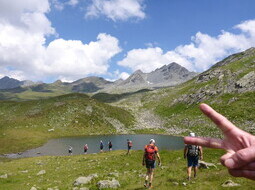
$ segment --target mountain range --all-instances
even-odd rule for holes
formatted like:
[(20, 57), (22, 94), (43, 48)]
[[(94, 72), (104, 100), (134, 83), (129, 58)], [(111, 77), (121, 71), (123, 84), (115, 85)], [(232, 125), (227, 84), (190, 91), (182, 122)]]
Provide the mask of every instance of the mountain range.
[[(19, 80), (7, 77), (7, 76), (0, 79), (0, 99), (4, 99), (6, 93), (21, 93), (30, 92), (30, 95), (32, 92), (41, 93), (50, 93), (58, 95), (74, 92), (86, 93), (105, 92), (126, 92), (138, 90), (146, 88), (156, 88), (160, 87), (173, 86), (184, 82), (192, 78), (198, 74), (198, 73), (188, 71), (187, 69), (183, 67), (178, 64), (173, 62), (167, 65), (165, 65), (149, 73), (144, 73), (140, 70), (136, 71), (125, 80), (120, 79), (113, 82), (105, 80), (104, 78), (100, 77), (93, 76), (80, 79), (70, 83), (64, 82), (58, 80), (53, 83), (44, 83), (28, 81), (19, 81)], [(14, 96), (14, 94), (11, 95)]]
[[(154, 81), (147, 75), (138, 70), (125, 81), (120, 81), (110, 82), (98, 77), (90, 77), (76, 81), (72, 83), (66, 83), (59, 81), (49, 84), (39, 84), (26, 87), (19, 87), (11, 89), (0, 90), (0, 96), (3, 99), (14, 100), (21, 100), (38, 99), (30, 101), (0, 101), (0, 145), (1, 143), (0, 152), (16, 152), (21, 150), (16, 148), (21, 146), (23, 150), (33, 147), (44, 140), (50, 138), (54, 138), (66, 136), (71, 136), (103, 134), (113, 134), (156, 133), (183, 136), (193, 132), (200, 136), (221, 137), (221, 134), (215, 125), (200, 112), (198, 106), (201, 102), (206, 103), (225, 116), (238, 127), (255, 135), (255, 108), (254, 104), (255, 100), (255, 48), (251, 48), (243, 52), (232, 55), (217, 63), (213, 67), (185, 82), (178, 85), (164, 88), (148, 89), (144, 89), (137, 91), (121, 93), (107, 93), (102, 91), (114, 85), (118, 86), (139, 86)], [(95, 86), (100, 89), (95, 94), (71, 93), (75, 90), (80, 91), (86, 84), (94, 84), (86, 88)], [(151, 73), (167, 73), (174, 64), (170, 64)], [(162, 79), (169, 80), (170, 75)]]

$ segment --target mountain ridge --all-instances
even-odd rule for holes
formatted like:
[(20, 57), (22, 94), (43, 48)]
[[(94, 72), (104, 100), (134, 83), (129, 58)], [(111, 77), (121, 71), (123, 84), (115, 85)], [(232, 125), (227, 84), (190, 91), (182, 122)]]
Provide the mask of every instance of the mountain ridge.
[(93, 76), (82, 78), (77, 80), (70, 83), (59, 80), (52, 83), (39, 83), (30, 82), (26, 81), (26, 85), (21, 81), (7, 77), (4, 79), (11, 81), (16, 81), (16, 86), (11, 86), (11, 88), (5, 88), (9, 85), (2, 86), (4, 87), (0, 90), (0, 99), (6, 99), (6, 93), (15, 93), (10, 96), (20, 96), (18, 93), (22, 92), (26, 97), (29, 93), (29, 99), (34, 95), (31, 94), (36, 93), (36, 97), (41, 95), (37, 93), (43, 93), (40, 97), (49, 96), (54, 96), (54, 92), (57, 95), (65, 94), (74, 92), (85, 93), (110, 92), (134, 92), (143, 89), (151, 89), (160, 87), (173, 86), (179, 84), (188, 80), (197, 75), (198, 73), (190, 72), (185, 68), (176, 63), (170, 63), (159, 68), (149, 73), (144, 73), (140, 70), (136, 71), (125, 80), (119, 79), (113, 82), (105, 79), (101, 77)]

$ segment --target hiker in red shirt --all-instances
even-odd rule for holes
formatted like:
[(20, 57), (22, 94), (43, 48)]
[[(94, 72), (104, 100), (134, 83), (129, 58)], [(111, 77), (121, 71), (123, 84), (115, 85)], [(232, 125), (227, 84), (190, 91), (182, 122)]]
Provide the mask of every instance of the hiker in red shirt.
[(88, 145), (86, 143), (84, 146), (84, 154), (87, 154), (88, 149)]
[(132, 149), (133, 144), (131, 140), (127, 139), (127, 153), (125, 154), (129, 155), (130, 153), (131, 147)]
[(161, 164), (160, 157), (159, 155), (157, 146), (155, 146), (155, 140), (153, 139), (151, 139), (148, 145), (145, 145), (144, 149), (143, 162), (143, 166), (146, 165), (147, 171), (147, 172), (144, 185), (145, 187), (152, 188), (152, 184), (153, 176), (154, 169), (156, 165), (156, 157), (158, 160), (158, 165), (160, 166)]

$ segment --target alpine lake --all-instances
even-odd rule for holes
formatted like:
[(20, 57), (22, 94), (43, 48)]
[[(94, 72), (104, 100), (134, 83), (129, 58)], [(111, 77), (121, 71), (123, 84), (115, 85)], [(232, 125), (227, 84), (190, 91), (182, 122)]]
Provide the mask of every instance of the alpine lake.
[(167, 135), (145, 134), (134, 134), (130, 135), (105, 135), (91, 136), (73, 137), (69, 137), (54, 139), (50, 140), (42, 146), (37, 148), (28, 150), (24, 152), (15, 154), (8, 154), (4, 156), (11, 158), (33, 157), (46, 155), (53, 156), (60, 156), (69, 155), (68, 149), (71, 145), (72, 149), (72, 154), (75, 155), (84, 154), (83, 148), (86, 143), (89, 148), (87, 152), (89, 154), (96, 153), (100, 152), (100, 142), (102, 139), (104, 146), (103, 151), (109, 151), (108, 142), (111, 141), (113, 146), (111, 150), (123, 150), (127, 149), (127, 139), (131, 140), (133, 145), (131, 150), (142, 150), (146, 144), (149, 144), (150, 139), (154, 139), (156, 142), (156, 146), (161, 150), (178, 150), (184, 148), (183, 137), (178, 137)]

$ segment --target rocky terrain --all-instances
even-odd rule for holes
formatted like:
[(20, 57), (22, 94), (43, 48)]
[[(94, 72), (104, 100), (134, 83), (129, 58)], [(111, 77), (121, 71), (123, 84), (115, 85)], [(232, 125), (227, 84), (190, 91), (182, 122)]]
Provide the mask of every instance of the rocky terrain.
[(254, 117), (255, 111), (255, 48), (251, 48), (245, 51), (228, 57), (222, 61), (218, 62), (210, 69), (200, 74), (189, 81), (173, 87), (154, 90), (145, 92), (141, 94), (130, 94), (130, 96), (126, 96), (112, 104), (128, 110), (135, 115), (137, 128), (142, 128), (147, 132), (151, 132), (150, 128), (159, 133), (179, 135), (186, 135), (192, 130), (200, 135), (211, 136), (220, 136), (219, 132), (212, 122), (205, 118), (198, 108), (198, 103), (205, 102), (227, 117), (238, 126), (247, 131), (255, 134), (255, 121)]
[[(174, 104), (178, 102), (184, 102), (190, 104), (207, 100), (211, 97), (220, 96), (224, 94), (238, 93), (253, 92), (255, 91), (255, 48), (251, 48), (241, 53), (232, 55), (214, 65), (211, 69), (201, 74), (197, 77), (194, 80), (195, 85), (199, 85), (209, 83), (198, 89), (192, 89), (187, 93), (182, 95), (177, 99), (174, 100), (173, 103)], [(229, 101), (235, 101), (233, 99)]]

